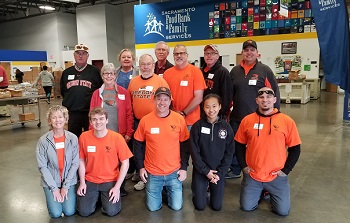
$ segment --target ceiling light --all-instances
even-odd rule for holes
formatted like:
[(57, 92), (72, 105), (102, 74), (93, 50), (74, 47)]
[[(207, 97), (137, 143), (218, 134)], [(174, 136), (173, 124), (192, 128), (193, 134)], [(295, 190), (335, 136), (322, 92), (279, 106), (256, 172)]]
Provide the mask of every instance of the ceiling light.
[(51, 11), (55, 10), (55, 8), (51, 6), (39, 6), (40, 9), (42, 9), (46, 10)]

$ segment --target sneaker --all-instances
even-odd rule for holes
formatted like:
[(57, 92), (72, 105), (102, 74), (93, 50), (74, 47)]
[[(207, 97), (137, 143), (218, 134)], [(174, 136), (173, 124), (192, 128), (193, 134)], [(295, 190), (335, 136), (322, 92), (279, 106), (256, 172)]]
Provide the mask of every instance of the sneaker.
[(143, 181), (139, 181), (135, 186), (134, 184), (134, 188), (136, 191), (140, 191), (144, 189), (145, 187), (145, 183)]
[(232, 170), (229, 170), (225, 176), (225, 179), (227, 179), (240, 178), (241, 176), (241, 172), (238, 174), (233, 173)]
[(120, 195), (121, 197), (125, 197), (127, 195), (127, 191), (123, 188), (121, 188), (120, 191)]
[(141, 180), (139, 175), (140, 174), (136, 173), (132, 176), (132, 179), (130, 179), (134, 182), (139, 182)]
[(127, 180), (133, 177), (134, 175), (134, 173), (127, 173), (125, 177), (125, 180)]

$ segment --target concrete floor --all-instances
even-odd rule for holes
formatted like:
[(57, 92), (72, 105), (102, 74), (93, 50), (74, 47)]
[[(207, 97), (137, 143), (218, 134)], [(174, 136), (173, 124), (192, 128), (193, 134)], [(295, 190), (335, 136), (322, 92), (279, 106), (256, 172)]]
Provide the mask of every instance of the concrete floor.
[[(350, 168), (350, 123), (342, 121), (343, 107), (343, 95), (323, 92), (319, 100), (313, 100), (304, 105), (298, 104), (281, 104), (281, 110), (292, 117), (296, 121), (302, 140), (302, 152), (298, 163), (289, 176), (291, 187), (291, 198), (292, 208), (289, 217), (280, 217), (272, 213), (267, 202), (262, 202), (254, 212), (244, 212), (239, 209), (239, 191), (241, 179), (226, 180), (224, 204), (221, 212), (214, 212), (209, 208), (201, 212), (194, 210), (191, 200), (191, 192), (190, 188), (191, 176), (184, 182), (184, 206), (182, 210), (176, 212), (169, 209), (165, 204), (160, 211), (152, 213), (146, 209), (144, 191), (138, 192), (133, 190), (133, 183), (128, 180), (126, 188), (129, 192), (128, 196), (122, 198), (122, 210), (120, 214), (114, 217), (107, 217), (98, 212), (87, 218), (83, 218), (77, 215), (54, 220), (49, 217), (46, 207), (44, 193), (39, 183), (40, 178), (35, 157), (35, 149), (38, 138), (48, 130), (44, 114), (49, 106), (42, 100), (42, 128), (37, 128), (37, 122), (26, 123), (24, 128), (19, 125), (0, 127), (0, 188), (0, 223), (12, 223), (25, 222), (29, 223), (58, 222), (97, 222), (101, 223), (114, 222), (143, 222), (158, 223), (199, 222), (203, 223), (210, 222), (222, 223), (227, 222), (294, 222), (334, 222), (341, 223), (350, 222), (350, 180), (349, 176)], [(52, 104), (60, 103), (60, 99), (54, 100)], [(35, 105), (29, 109), (35, 110)]]

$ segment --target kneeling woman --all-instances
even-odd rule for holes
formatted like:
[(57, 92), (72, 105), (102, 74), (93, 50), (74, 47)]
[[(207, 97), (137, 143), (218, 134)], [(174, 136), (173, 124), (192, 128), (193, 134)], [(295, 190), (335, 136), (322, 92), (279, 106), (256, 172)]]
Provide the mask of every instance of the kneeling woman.
[(77, 137), (72, 133), (63, 129), (68, 122), (68, 111), (64, 106), (56, 105), (48, 109), (47, 116), (47, 121), (51, 130), (39, 139), (36, 150), (36, 156), (39, 170), (41, 174), (41, 184), (45, 193), (47, 206), (49, 214), (52, 218), (59, 218), (63, 214), (66, 216), (70, 216), (75, 213), (76, 195), (75, 185), (77, 184), (77, 171), (79, 166), (78, 143)]
[(203, 98), (203, 109), (205, 113), (205, 117), (203, 117), (192, 126), (190, 136), (191, 149), (190, 150), (194, 167), (192, 177), (192, 192), (193, 196), (192, 200), (194, 205), (197, 210), (204, 210), (207, 202), (207, 191), (209, 188), (210, 194), (210, 205), (213, 210), (218, 211), (221, 209), (223, 201), (225, 178), (227, 171), (231, 162), (234, 150), (234, 135), (231, 126), (224, 120), (218, 116), (221, 106), (220, 97), (215, 94), (209, 94)]

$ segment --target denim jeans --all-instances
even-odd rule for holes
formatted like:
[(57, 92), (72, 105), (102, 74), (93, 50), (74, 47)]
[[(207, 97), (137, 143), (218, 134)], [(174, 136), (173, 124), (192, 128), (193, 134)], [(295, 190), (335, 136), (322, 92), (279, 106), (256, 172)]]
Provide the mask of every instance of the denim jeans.
[(52, 218), (57, 218), (61, 217), (62, 213), (66, 216), (71, 216), (75, 214), (76, 199), (76, 195), (75, 186), (71, 186), (68, 190), (68, 199), (65, 199), (63, 203), (58, 202), (54, 200), (53, 193), (47, 188), (49, 187), (43, 187), (44, 192), (45, 194), (47, 206), (49, 214)]
[(251, 211), (257, 208), (261, 193), (262, 193), (263, 189), (267, 190), (270, 194), (270, 201), (273, 211), (279, 215), (284, 216), (288, 215), (290, 210), (290, 187), (289, 182), (287, 176), (278, 176), (273, 180), (269, 182), (260, 182), (255, 180), (251, 178), (249, 174), (244, 173), (243, 179), (241, 183), (241, 188), (240, 201), (241, 209), (245, 211)]
[(160, 176), (148, 173), (148, 176), (146, 186), (146, 202), (147, 206), (150, 211), (155, 211), (159, 210), (162, 206), (162, 194), (163, 186), (165, 186), (167, 191), (168, 205), (171, 209), (176, 210), (180, 210), (183, 204), (182, 189), (182, 182), (178, 180), (177, 170), (172, 173), (168, 175), (164, 175)]
[(102, 204), (103, 212), (109, 216), (114, 216), (118, 214), (121, 210), (121, 199), (117, 202), (113, 204), (109, 199), (109, 192), (112, 187), (115, 186), (116, 181), (98, 184), (87, 181), (86, 182), (86, 192), (85, 196), (78, 196), (77, 208), (80, 215), (84, 217), (86, 217), (90, 215), (95, 212), (96, 208), (96, 204), (98, 200), (99, 195), (101, 194), (101, 200)]

